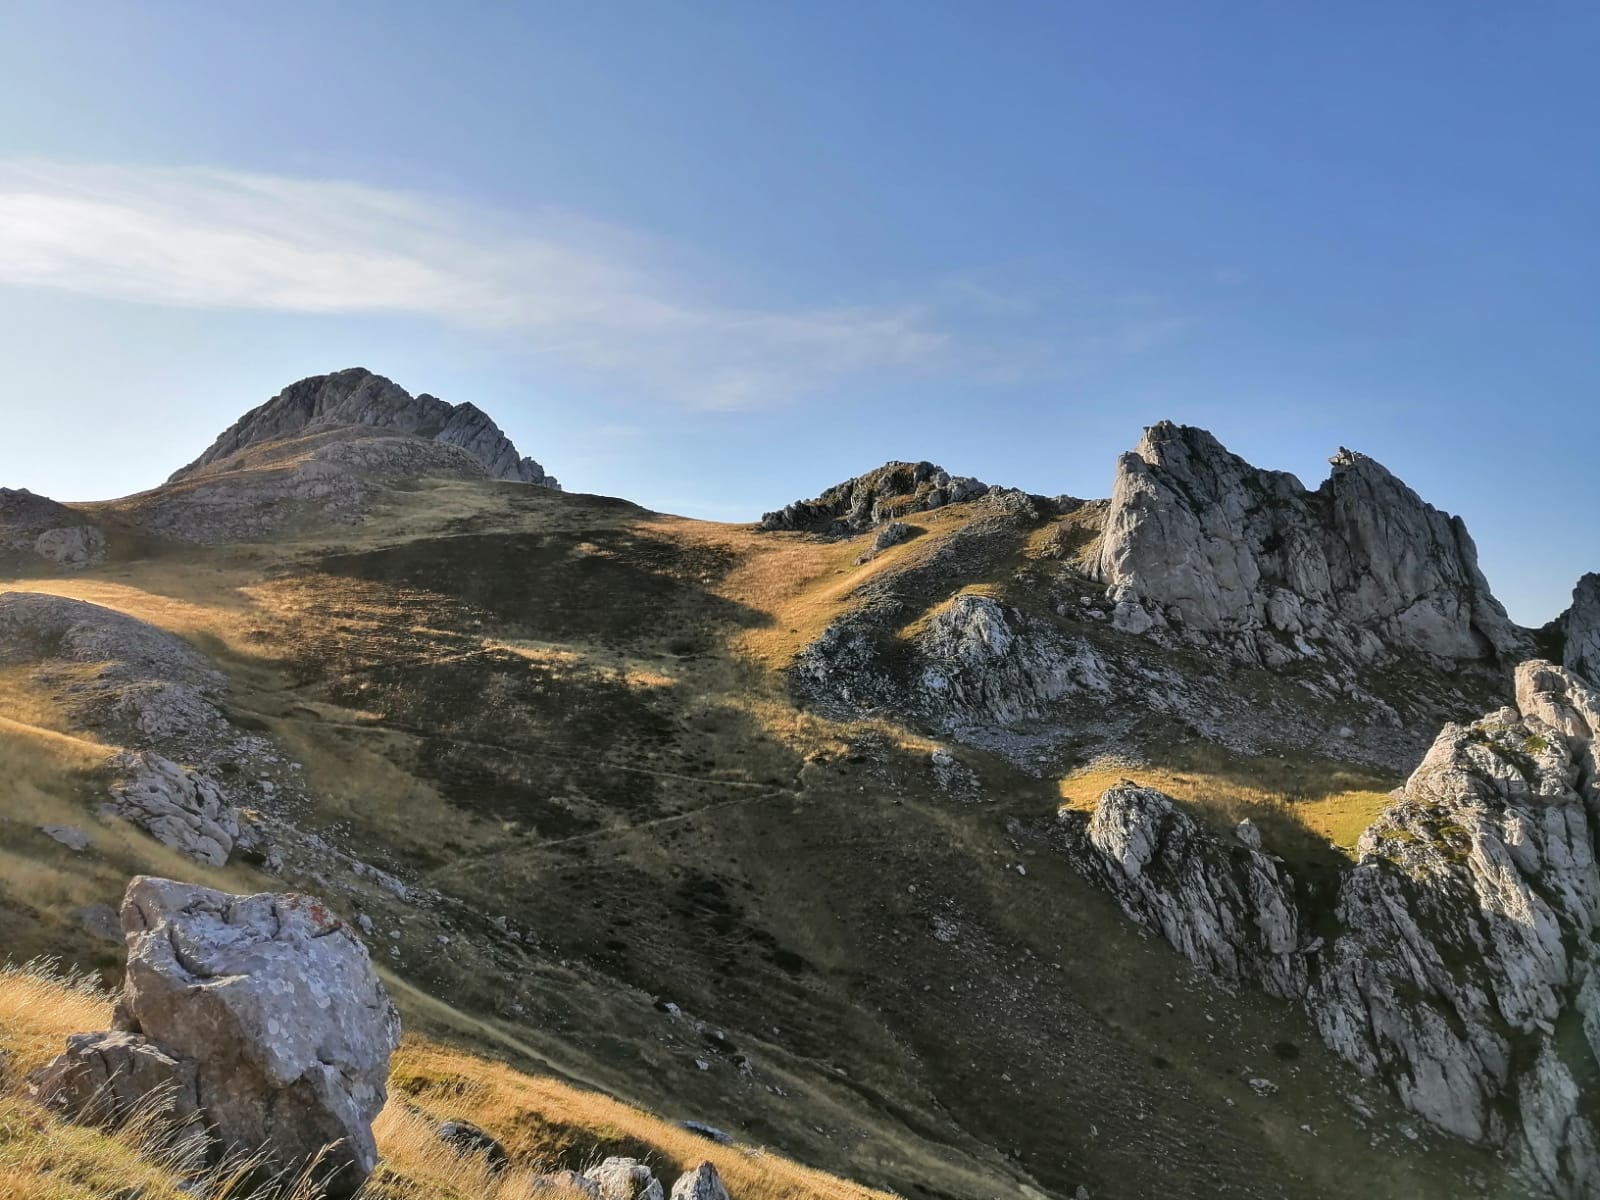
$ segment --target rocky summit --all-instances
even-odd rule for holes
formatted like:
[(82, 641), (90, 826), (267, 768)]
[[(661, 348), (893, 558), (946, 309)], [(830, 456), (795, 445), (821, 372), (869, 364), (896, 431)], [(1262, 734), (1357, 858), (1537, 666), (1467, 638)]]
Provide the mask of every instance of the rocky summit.
[(1451, 659), (1478, 659), (1530, 649), (1489, 590), (1464, 523), (1430, 506), (1373, 459), (1341, 448), (1332, 458), (1331, 476), (1313, 493), (1288, 473), (1256, 469), (1226, 450), (1206, 431), (1164, 422), (1149, 428), (1134, 451), (1120, 458), (1103, 538), (1091, 574), (1113, 592), (1118, 624), (1137, 632), (1157, 624), (1226, 643), (1234, 652), (1272, 663), (1304, 653), (1309, 639), (1366, 660), (1400, 648)]
[[(0, 939), (17, 962), (47, 954), (97, 976), (118, 997), (70, 1027), (21, 1025), (89, 1004), (82, 980), (0, 1010), (0, 1127), (78, 1145), (61, 1121), (118, 1129), (140, 1104), (155, 1112), (196, 1189), (230, 1148), (252, 1146), (283, 1171), (323, 1162), (325, 1191), (433, 1196), (441, 1169), (467, 1194), (666, 1196), (1329, 1198), (1589, 1197), (1600, 1193), (1600, 831), (1600, 575), (1583, 576), (1568, 610), (1537, 630), (1519, 627), (1497, 601), (1466, 529), (1367, 456), (1340, 449), (1317, 487), (1243, 461), (1205, 431), (1162, 422), (1108, 470), (1109, 491), (1072, 479), (1052, 498), (898, 460), (742, 525), (686, 520), (619, 499), (561, 492), (479, 409), (413, 394), (365, 370), (306, 378), (247, 414), (166, 484), (120, 500), (71, 505), (0, 491)], [(4, 967), (0, 988), (43, 987)]]
[(309, 377), (296, 382), (231, 425), (198, 459), (174, 473), (169, 483), (227, 468), (228, 461), (250, 447), (344, 429), (371, 429), (459, 448), (478, 461), (489, 478), (559, 489), (559, 482), (531, 458), (521, 457), (509, 439), (485, 413), (470, 403), (452, 405), (425, 393), (414, 396), (386, 378), (358, 367), (326, 375)]

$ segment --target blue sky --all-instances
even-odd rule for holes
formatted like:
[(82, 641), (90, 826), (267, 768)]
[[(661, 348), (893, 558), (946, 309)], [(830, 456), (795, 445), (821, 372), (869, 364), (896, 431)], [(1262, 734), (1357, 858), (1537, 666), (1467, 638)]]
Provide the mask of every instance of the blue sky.
[(930, 458), (955, 471), (1047, 493), (1106, 495), (1116, 455), (1162, 417), (1206, 426), (1250, 460), (1319, 481), (1336, 446), (1366, 450), (1472, 528), (1490, 579), (1517, 619), (1538, 624), (1563, 607), (1577, 574), (1600, 567), (1600, 149), (1599, 9), (1588, 3), (959, 3), (370, 3), (245, 5), (0, 1), (0, 483), (78, 500), (153, 486), (238, 415), (298, 377), (359, 364), (453, 401), (474, 400), (569, 486), (715, 519), (747, 519), (891, 458)]

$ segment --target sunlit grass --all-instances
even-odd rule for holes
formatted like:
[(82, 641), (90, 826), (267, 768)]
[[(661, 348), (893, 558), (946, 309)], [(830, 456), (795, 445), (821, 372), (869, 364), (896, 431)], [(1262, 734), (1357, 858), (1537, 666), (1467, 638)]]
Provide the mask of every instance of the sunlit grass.
[[(362, 1194), (370, 1200), (510, 1200), (528, 1197), (535, 1174), (593, 1165), (605, 1147), (625, 1146), (650, 1163), (666, 1185), (701, 1161), (712, 1161), (739, 1200), (881, 1200), (881, 1194), (757, 1149), (718, 1145), (609, 1097), (540, 1077), (428, 1040), (408, 1036), (393, 1060), (389, 1102), (373, 1126), (383, 1163)], [(178, 1198), (186, 1172), (141, 1119), (111, 1134), (64, 1123), (26, 1098), (22, 1078), (57, 1055), (70, 1033), (108, 1028), (113, 999), (96, 981), (40, 962), (0, 967), (0, 1050), (11, 1064), (7, 1087), (0, 1094), (0, 1197), (33, 1200), (113, 1200), (140, 1186), (143, 1196)], [(495, 1175), (481, 1157), (457, 1156), (434, 1132), (440, 1120), (468, 1120), (494, 1135), (515, 1156), (516, 1169)], [(210, 1181), (224, 1196), (229, 1192), (226, 1172)], [(568, 1193), (554, 1190), (538, 1193), (559, 1198)]]

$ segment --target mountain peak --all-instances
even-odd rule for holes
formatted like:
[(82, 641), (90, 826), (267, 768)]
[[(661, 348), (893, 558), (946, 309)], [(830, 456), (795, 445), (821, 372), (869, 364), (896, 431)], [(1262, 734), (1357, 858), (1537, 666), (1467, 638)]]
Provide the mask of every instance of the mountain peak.
[(512, 442), (482, 410), (471, 404), (453, 405), (425, 393), (414, 396), (384, 376), (358, 366), (299, 380), (237, 420), (196, 460), (171, 475), (171, 483), (216, 470), (236, 454), (252, 446), (347, 428), (368, 428), (458, 447), (479, 460), (489, 477), (559, 489), (559, 482), (532, 459), (521, 456)]

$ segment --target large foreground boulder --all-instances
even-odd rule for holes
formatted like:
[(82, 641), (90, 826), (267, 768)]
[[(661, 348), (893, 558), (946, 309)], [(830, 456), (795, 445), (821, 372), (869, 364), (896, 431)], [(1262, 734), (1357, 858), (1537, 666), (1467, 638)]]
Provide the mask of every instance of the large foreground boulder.
[(211, 1135), (206, 1156), (215, 1162), (230, 1154), (259, 1155), (263, 1174), (292, 1179), (307, 1171), (332, 1198), (349, 1196), (367, 1179), (378, 1160), (370, 1125), (384, 1104), (390, 1055), (399, 1041), (399, 1020), (360, 940), (312, 897), (290, 894), (239, 896), (159, 878), (137, 877), (128, 886), (120, 914), (128, 946), (128, 973), (117, 1013), (118, 1034), (81, 1036), (35, 1080), (40, 1099), (79, 1116), (100, 1116), (87, 1101), (100, 1074), (110, 1078), (124, 1061), (135, 1069), (118, 1083), (117, 1102), (124, 1105), (160, 1087), (176, 1093), (177, 1116), (192, 1108)]

